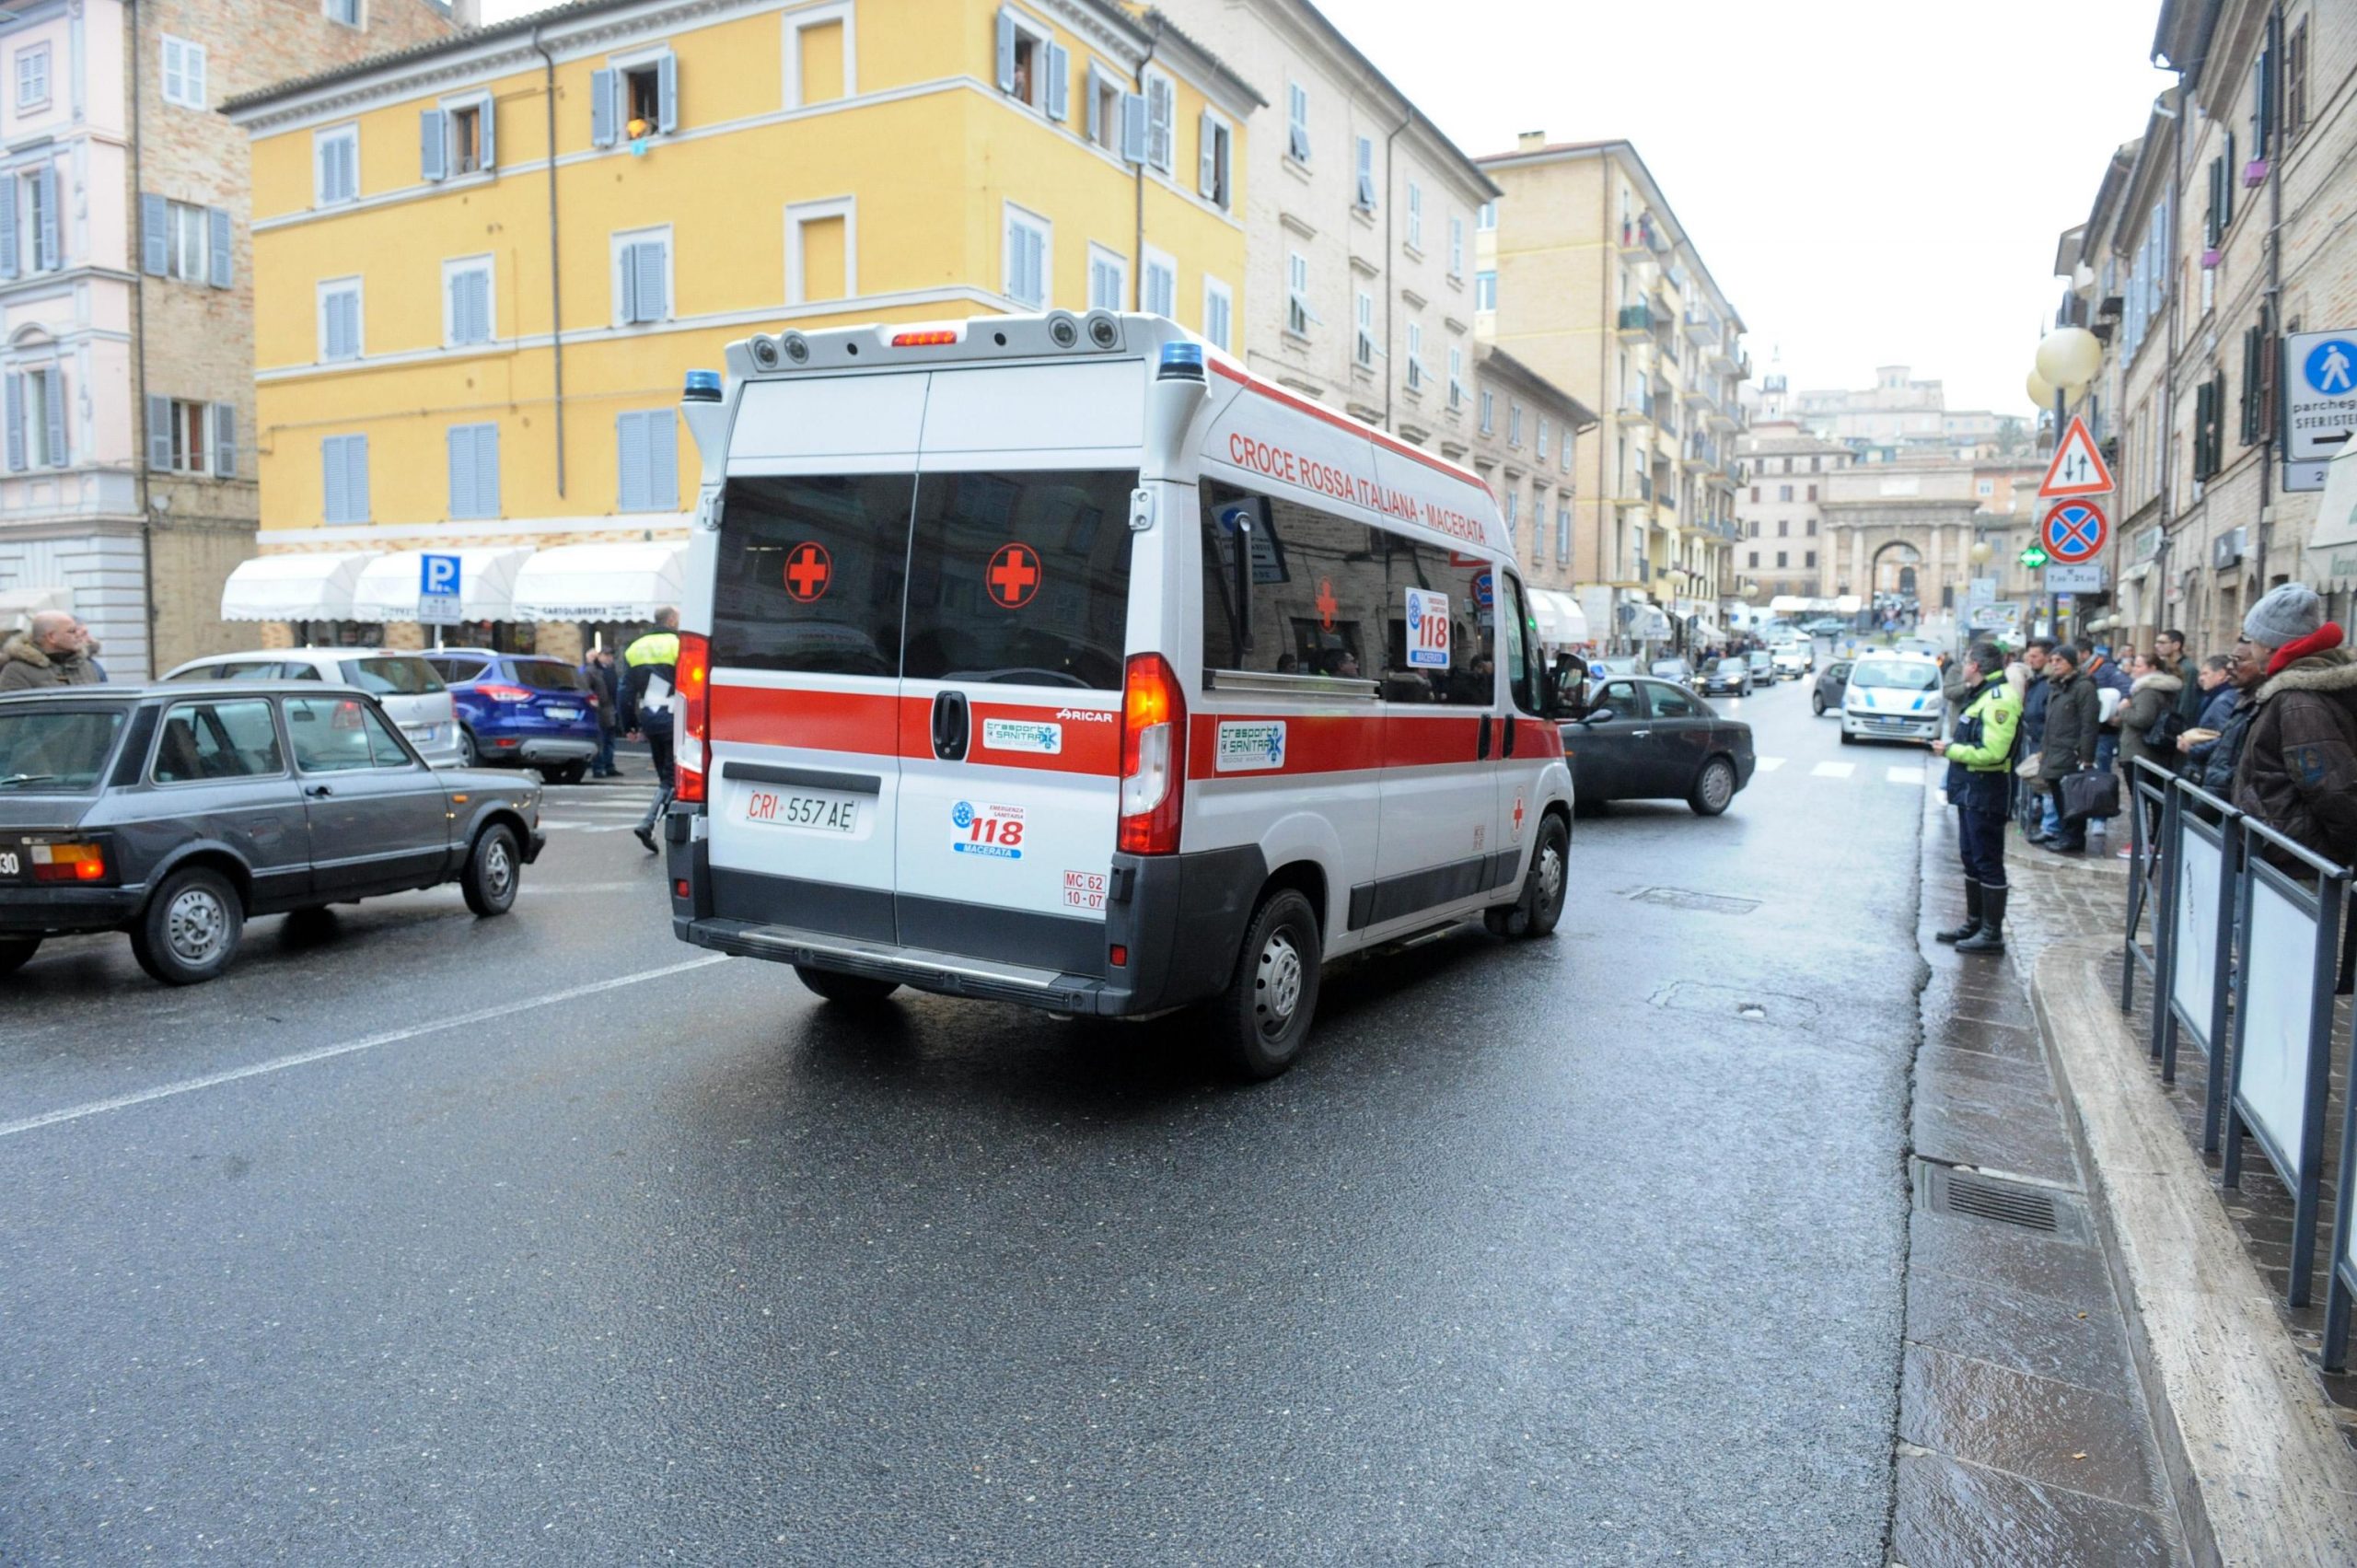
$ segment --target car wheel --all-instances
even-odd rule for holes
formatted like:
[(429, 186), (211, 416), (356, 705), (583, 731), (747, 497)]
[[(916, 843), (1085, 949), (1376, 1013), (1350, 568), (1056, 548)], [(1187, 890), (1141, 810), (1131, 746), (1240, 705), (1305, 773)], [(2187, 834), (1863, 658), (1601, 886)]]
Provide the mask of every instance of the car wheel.
[(460, 878), (466, 906), (478, 916), (488, 917), (502, 914), (511, 909), (519, 888), (521, 864), (516, 835), (507, 825), (494, 822), (479, 833), (471, 848)]
[(459, 766), (471, 768), (480, 765), (480, 757), (475, 739), (470, 728), (462, 725), (459, 726), (458, 745)]
[(1821, 693), (1812, 693), (1812, 708), (1814, 715), (1821, 718), (1826, 711), (1826, 703)]
[(227, 877), (206, 866), (183, 868), (167, 877), (130, 932), (134, 957), (144, 970), (161, 982), (177, 985), (200, 983), (219, 976), (234, 956), (241, 938), (243, 917), (242, 900)]
[(35, 954), (41, 944), (41, 937), (0, 939), (0, 975), (11, 974), (21, 969)]
[(807, 966), (796, 965), (795, 972), (807, 988), (828, 1002), (850, 1005), (865, 1005), (879, 1003), (900, 989), (898, 982), (826, 970)]
[(587, 766), (586, 761), (569, 761), (557, 766), (549, 771), (545, 776), (547, 782), (562, 785), (575, 785), (580, 784), (586, 775)]
[(1318, 995), (1320, 974), (1320, 946), (1316, 914), (1308, 900), (1297, 890), (1283, 889), (1265, 899), (1251, 920), (1227, 991), (1212, 1005), (1218, 1042), (1230, 1065), (1241, 1075), (1261, 1081), (1283, 1074), (1293, 1063), (1309, 1030)]
[(1736, 774), (1733, 763), (1725, 757), (1714, 757), (1706, 761), (1689, 796), (1689, 807), (1697, 814), (1707, 818), (1724, 814), (1736, 793)]
[(1562, 819), (1552, 814), (1542, 817), (1530, 865), (1521, 894), (1515, 903), (1484, 912), (1485, 925), (1496, 935), (1536, 938), (1550, 935), (1559, 922), (1567, 897), (1569, 831)]

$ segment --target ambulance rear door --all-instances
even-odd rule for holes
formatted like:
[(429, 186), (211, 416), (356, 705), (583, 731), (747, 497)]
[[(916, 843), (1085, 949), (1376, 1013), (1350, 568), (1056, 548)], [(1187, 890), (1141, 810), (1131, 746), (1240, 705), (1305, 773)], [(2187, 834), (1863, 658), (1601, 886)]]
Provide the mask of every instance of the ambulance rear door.
[(1077, 974), (1105, 972), (1104, 911), (1118, 826), (1122, 693), (1135, 540), (1128, 521), (1140, 474), (1144, 371), (1137, 360), (936, 371), (927, 410), (911, 531), (900, 741), (901, 788), (897, 823), (898, 926), (902, 945)]
[(918, 373), (764, 380), (747, 385), (733, 426), (722, 520), (715, 543), (712, 631), (710, 861), (714, 915), (889, 943), (897, 940), (894, 905), (903, 602), (919, 440), (930, 375)]

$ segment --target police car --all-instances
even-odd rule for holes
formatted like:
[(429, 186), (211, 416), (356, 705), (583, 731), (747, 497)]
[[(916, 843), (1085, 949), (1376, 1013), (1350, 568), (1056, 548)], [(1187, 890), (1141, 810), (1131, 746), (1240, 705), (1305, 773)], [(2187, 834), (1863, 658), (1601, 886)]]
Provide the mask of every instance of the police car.
[(1496, 505), (1479, 479), (1449, 463), (1266, 382), (1157, 318), (1098, 311), (761, 335), (728, 348), (728, 377), (692, 372), (683, 410), (703, 458), (681, 623), (678, 796), (667, 824), (675, 932), (691, 944), (794, 964), (809, 988), (833, 1002), (876, 1002), (900, 986), (1076, 1014), (1132, 1016), (1200, 1002), (1225, 1052), (1250, 1076), (1283, 1071), (1310, 1028), (1323, 962), (1483, 915), (1498, 932), (1542, 936), (1556, 925), (1567, 891), (1572, 788), (1527, 598)]
[(1893, 739), (1929, 743), (1940, 734), (1944, 702), (1941, 669), (1935, 660), (1914, 654), (1896, 652), (1861, 655), (1851, 668), (1842, 698), (1840, 741), (1846, 745), (1864, 739)]

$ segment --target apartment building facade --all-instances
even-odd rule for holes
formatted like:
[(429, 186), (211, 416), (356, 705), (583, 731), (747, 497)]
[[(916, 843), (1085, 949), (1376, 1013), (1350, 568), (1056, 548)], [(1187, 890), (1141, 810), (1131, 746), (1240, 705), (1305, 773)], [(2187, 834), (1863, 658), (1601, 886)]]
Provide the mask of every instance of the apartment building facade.
[(1573, 557), (1574, 511), (1576, 501), (1575, 453), (1580, 437), (1596, 425), (1595, 413), (1526, 365), (1491, 343), (1474, 344), (1472, 449), (1465, 459), (1495, 494), (1529, 587), (1570, 592), (1580, 585)]
[(1599, 425), (1575, 462), (1573, 569), (1622, 642), (1670, 622), (1667, 641), (1690, 642), (1695, 619), (1734, 601), (1736, 437), (1744, 424), (1737, 389), (1750, 370), (1740, 343), (1743, 325), (1631, 143), (1552, 144), (1531, 133), (1513, 151), (1478, 160), (1504, 193), (1477, 229), (1477, 330), (1599, 414)]
[(1740, 531), (1733, 565), (1737, 595), (1754, 602), (1784, 598), (1824, 598), (1858, 592), (1846, 579), (1847, 563), (1837, 563), (1824, 530), (1823, 504), (1830, 475), (1849, 468), (1852, 455), (1845, 444), (1810, 432), (1795, 420), (1753, 423), (1736, 443), (1735, 509)]
[[(269, 308), (257, 339), (262, 552), (401, 559), (427, 548), (482, 552), (485, 575), (555, 568), (615, 583), (610, 601), (575, 603), (563, 621), (485, 612), (467, 634), (571, 656), (604, 623), (636, 620), (659, 599), (685, 528), (695, 479), (676, 413), (682, 377), (751, 331), (1097, 307), (1159, 311), (1232, 350), (1250, 299), (1244, 231), (1255, 90), (1169, 24), (1097, 0), (825, 0), (821, 3), (589, 2), (233, 100), (227, 110), (253, 142), (257, 285)], [(399, 643), (423, 633), (389, 619), (367, 632)]]
[(36, 608), (69, 609), (89, 623), (111, 674), (134, 679), (238, 640), (217, 618), (221, 582), (246, 552), (257, 516), (252, 382), (253, 298), (245, 139), (214, 110), (222, 98), (282, 77), (450, 35), (472, 11), (422, 0), (44, 0), (0, 17), (0, 133), (8, 181), (0, 195), (0, 392), (6, 466), (0, 472), (0, 631)]

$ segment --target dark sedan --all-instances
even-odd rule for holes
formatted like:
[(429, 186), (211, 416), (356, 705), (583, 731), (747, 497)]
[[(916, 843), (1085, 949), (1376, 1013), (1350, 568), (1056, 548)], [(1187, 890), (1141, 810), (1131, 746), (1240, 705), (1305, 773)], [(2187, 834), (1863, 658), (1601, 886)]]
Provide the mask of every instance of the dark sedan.
[(1641, 678), (1615, 678), (1600, 683), (1586, 716), (1561, 726), (1567, 761), (1573, 774), (1575, 801), (1585, 805), (1620, 799), (1683, 799), (1700, 816), (1721, 815), (1753, 775), (1756, 761), (1749, 726), (1721, 717), (1697, 694), (1671, 681)]
[(1830, 662), (1816, 678), (1811, 702), (1813, 714), (1821, 717), (1829, 710), (1840, 712), (1853, 663), (1850, 658), (1840, 658)]
[(1753, 693), (1754, 680), (1749, 661), (1741, 656), (1726, 656), (1713, 661), (1694, 683), (1696, 690), (1705, 696), (1724, 694), (1748, 697)]
[(540, 785), (517, 774), (430, 769), (373, 698), (354, 688), (274, 679), (48, 689), (0, 696), (0, 976), (24, 966), (48, 935), (124, 930), (141, 966), (157, 980), (180, 985), (215, 978), (234, 957), (247, 918), (458, 881), (477, 915), (504, 914), (541, 846)]

